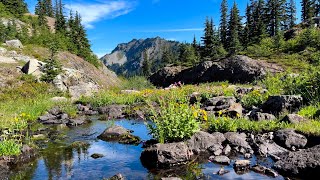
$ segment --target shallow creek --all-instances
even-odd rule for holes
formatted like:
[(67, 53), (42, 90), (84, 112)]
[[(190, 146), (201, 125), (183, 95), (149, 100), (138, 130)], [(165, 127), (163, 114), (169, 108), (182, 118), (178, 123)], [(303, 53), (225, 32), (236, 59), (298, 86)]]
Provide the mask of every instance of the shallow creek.
[[(162, 171), (156, 170), (148, 170), (140, 163), (140, 155), (143, 149), (141, 144), (137, 146), (131, 145), (125, 145), (112, 142), (107, 142), (97, 139), (97, 136), (103, 132), (107, 126), (106, 121), (100, 121), (93, 118), (93, 122), (88, 125), (76, 127), (66, 130), (66, 137), (63, 143), (69, 144), (75, 141), (85, 141), (91, 145), (87, 148), (66, 148), (60, 144), (48, 144), (48, 147), (40, 153), (40, 157), (36, 160), (28, 165), (15, 169), (15, 173), (11, 179), (32, 179), (36, 180), (51, 179), (101, 179), (110, 177), (120, 172), (126, 179), (140, 180), (138, 179), (159, 179), (164, 176), (179, 176), (183, 179), (271, 179), (284, 179), (281, 177), (273, 178), (250, 171), (242, 175), (236, 174), (233, 168), (233, 164), (224, 167), (225, 170), (229, 170), (230, 172), (222, 176), (216, 174), (221, 167), (221, 165), (206, 161), (203, 163), (192, 163), (188, 165), (174, 169)], [(128, 120), (114, 121), (114, 123), (134, 131), (133, 134), (138, 136), (144, 141), (150, 139), (147, 129), (144, 122)], [(251, 159), (252, 164), (260, 164), (268, 167), (272, 167), (272, 160), (268, 158), (258, 159), (256, 156)], [(90, 157), (95, 153), (103, 154), (104, 157), (97, 159)], [(239, 156), (231, 159), (242, 159), (243, 157)]]

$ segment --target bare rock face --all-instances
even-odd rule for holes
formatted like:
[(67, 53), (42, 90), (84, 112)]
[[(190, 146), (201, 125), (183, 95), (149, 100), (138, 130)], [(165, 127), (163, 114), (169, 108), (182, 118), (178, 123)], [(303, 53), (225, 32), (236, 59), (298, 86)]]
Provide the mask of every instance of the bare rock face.
[(278, 172), (289, 177), (299, 177), (305, 179), (312, 179), (315, 177), (319, 176), (320, 166), (320, 145), (318, 145), (311, 148), (295, 152), (289, 152), (280, 156), (280, 161), (276, 162), (274, 166)]
[(278, 66), (261, 61), (252, 59), (248, 57), (238, 55), (215, 62), (211, 61), (207, 61), (200, 64), (192, 68), (185, 69), (178, 72), (169, 74), (168, 72), (172, 72), (177, 67), (167, 67), (158, 71), (150, 77), (150, 81), (155, 85), (164, 87), (179, 81), (186, 84), (189, 84), (205, 82), (224, 81), (228, 81), (234, 83), (244, 83), (251, 82), (257, 79), (263, 78), (269, 72), (274, 73), (283, 71), (283, 69)]

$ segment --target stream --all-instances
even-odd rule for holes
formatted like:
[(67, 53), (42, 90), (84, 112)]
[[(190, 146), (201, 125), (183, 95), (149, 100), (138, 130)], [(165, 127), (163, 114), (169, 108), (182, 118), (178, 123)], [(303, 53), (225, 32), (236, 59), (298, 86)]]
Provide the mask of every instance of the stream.
[[(230, 172), (222, 176), (215, 174), (222, 166), (211, 162), (197, 163), (192, 163), (186, 166), (164, 171), (156, 170), (148, 170), (140, 163), (140, 155), (143, 149), (141, 144), (137, 146), (133, 145), (127, 145), (111, 142), (107, 142), (97, 139), (97, 136), (103, 132), (107, 126), (107, 121), (98, 121), (98, 118), (93, 118), (91, 123), (87, 125), (71, 128), (64, 132), (66, 136), (63, 143), (71, 144), (76, 141), (85, 141), (91, 145), (87, 148), (67, 148), (59, 143), (48, 143), (47, 148), (40, 152), (40, 157), (30, 164), (20, 167), (15, 168), (10, 179), (31, 179), (35, 180), (52, 179), (99, 179), (108, 178), (120, 172), (126, 179), (138, 180), (141, 179), (160, 179), (161, 177), (178, 176), (184, 179), (257, 179), (261, 180), (266, 179), (285, 179), (281, 176), (274, 178), (259, 174), (251, 171), (242, 175), (236, 174), (233, 168), (233, 160), (230, 166), (225, 166), (224, 169)], [(144, 141), (151, 138), (143, 121), (123, 120), (110, 122), (134, 131), (133, 134), (140, 137)], [(253, 165), (257, 163), (267, 167), (271, 167), (273, 163), (271, 159), (267, 158), (261, 158), (254, 157), (250, 159)], [(95, 153), (103, 154), (104, 157), (97, 159), (90, 157)], [(244, 159), (240, 155), (237, 159)]]

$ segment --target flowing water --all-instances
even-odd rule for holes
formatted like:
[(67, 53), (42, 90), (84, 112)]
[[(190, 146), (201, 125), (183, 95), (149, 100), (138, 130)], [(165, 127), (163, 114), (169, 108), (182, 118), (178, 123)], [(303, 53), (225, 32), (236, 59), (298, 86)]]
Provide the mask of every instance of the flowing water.
[[(236, 174), (232, 165), (224, 167), (225, 171), (229, 169), (230, 173), (220, 176), (215, 174), (222, 166), (209, 162), (201, 163), (193, 163), (186, 166), (164, 171), (146, 169), (140, 162), (140, 155), (143, 149), (142, 145), (134, 146), (102, 141), (96, 138), (99, 134), (103, 132), (108, 124), (104, 121), (94, 120), (91, 124), (70, 129), (65, 132), (67, 137), (63, 143), (71, 143), (75, 141), (85, 141), (90, 143), (89, 148), (66, 148), (62, 145), (57, 143), (49, 143), (47, 148), (42, 152), (40, 157), (36, 161), (25, 166), (15, 169), (16, 173), (11, 179), (32, 179), (36, 180), (53, 179), (89, 179), (91, 180), (107, 178), (119, 173), (128, 179), (138, 180), (143, 179), (157, 179), (163, 176), (179, 176), (183, 179), (195, 179), (201, 177), (205, 179), (283, 179), (283, 177), (272, 178), (267, 176), (251, 172), (241, 175)], [(151, 138), (148, 134), (147, 128), (143, 122), (126, 120), (114, 121), (114, 123), (134, 131), (133, 134), (138, 136), (143, 140), (147, 140)], [(252, 164), (258, 163), (270, 167), (273, 161), (267, 158), (261, 159), (251, 158)], [(90, 156), (94, 153), (99, 153), (105, 156), (99, 159), (94, 159)]]

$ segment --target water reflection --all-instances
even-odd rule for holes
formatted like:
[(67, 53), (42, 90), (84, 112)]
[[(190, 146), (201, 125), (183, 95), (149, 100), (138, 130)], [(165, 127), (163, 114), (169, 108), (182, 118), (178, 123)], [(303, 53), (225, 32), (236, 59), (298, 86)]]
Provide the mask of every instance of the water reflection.
[[(106, 122), (98, 121), (94, 121), (90, 125), (74, 128), (67, 131), (67, 138), (64, 143), (70, 143), (76, 141), (87, 141), (91, 146), (67, 147), (63, 144), (53, 143), (48, 144), (48, 148), (42, 151), (40, 159), (35, 162), (24, 169), (19, 170), (20, 175), (16, 174), (12, 179), (32, 179), (37, 180), (50, 179), (101, 179), (110, 177), (120, 172), (127, 179), (139, 180), (142, 179), (160, 179), (161, 177), (178, 176), (184, 179), (269, 179), (273, 179), (253, 172), (239, 176), (233, 170), (232, 165), (223, 167), (231, 172), (221, 176), (215, 174), (222, 166), (204, 161), (200, 163), (191, 163), (187, 165), (167, 170), (149, 170), (143, 167), (140, 161), (140, 156), (142, 149), (141, 145), (137, 146), (106, 142), (100, 140), (96, 138), (99, 134), (103, 132), (107, 125)], [(133, 134), (140, 137), (143, 140), (151, 139), (143, 122), (128, 121), (127, 120), (114, 122), (117, 124), (134, 131)], [(258, 162), (263, 165), (270, 166), (272, 162), (268, 159), (260, 159), (252, 158), (253, 163)], [(94, 159), (89, 156), (95, 153), (104, 154), (104, 158)], [(276, 179), (283, 179), (282, 176)]]

